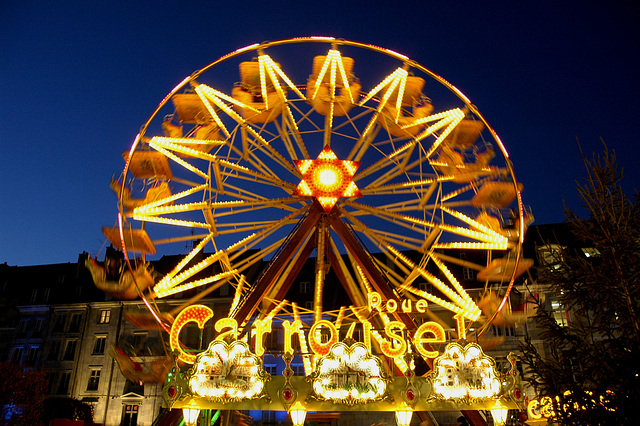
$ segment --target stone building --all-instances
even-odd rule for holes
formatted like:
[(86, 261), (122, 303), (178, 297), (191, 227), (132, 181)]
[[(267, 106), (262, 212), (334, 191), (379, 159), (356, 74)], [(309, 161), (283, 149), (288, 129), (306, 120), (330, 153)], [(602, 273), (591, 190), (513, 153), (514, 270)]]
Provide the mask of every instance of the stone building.
[[(82, 253), (76, 263), (16, 267), (0, 263), (0, 359), (32, 368), (42, 368), (48, 372), (49, 382), (48, 397), (72, 397), (92, 405), (95, 423), (107, 425), (130, 425), (151, 426), (162, 411), (162, 377), (155, 383), (148, 382), (142, 385), (125, 377), (121, 367), (112, 355), (115, 346), (121, 351), (120, 363), (145, 370), (169, 356), (166, 332), (134, 325), (136, 316), (147, 312), (140, 300), (125, 301), (112, 299), (97, 290), (84, 264), (87, 254)], [(507, 368), (506, 356), (510, 352), (518, 352), (518, 343), (528, 335), (534, 344), (543, 345), (532, 322), (517, 320), (491, 326), (479, 342), (496, 361), (499, 368)], [(535, 282), (534, 268), (515, 283), (510, 301), (511, 315), (521, 315), (532, 306), (525, 298), (531, 294), (544, 295), (546, 303), (555, 309), (557, 320), (562, 323), (569, 320), (569, 313), (554, 304), (554, 295), (546, 293), (544, 284)], [(530, 227), (524, 255), (541, 263), (552, 246), (542, 244), (552, 236), (559, 239), (568, 238), (563, 226), (543, 225)], [(287, 298), (298, 302), (301, 307), (312, 307), (313, 291), (313, 258), (291, 288)], [(276, 351), (282, 344), (282, 334), (274, 330), (265, 343), (267, 349), (276, 352), (264, 356), (264, 367), (270, 374), (281, 375), (284, 364)], [(197, 302), (213, 307), (217, 318), (226, 316), (232, 295), (231, 287), (225, 285)], [(453, 271), (474, 299), (479, 300), (483, 292), (482, 284), (476, 280), (476, 271), (468, 270), (462, 261), (459, 270)], [(328, 310), (345, 303), (348, 297), (330, 274), (325, 282), (336, 287), (325, 290), (324, 309)], [(199, 291), (190, 289), (191, 293), (159, 299), (161, 312), (179, 312), (187, 300)], [(285, 421), (286, 412), (250, 412), (256, 424), (273, 424)], [(207, 326), (201, 340), (199, 330), (186, 331), (185, 342), (190, 348), (213, 339), (213, 330)], [(154, 263), (155, 269), (162, 274), (177, 262), (178, 257), (166, 256)], [(303, 373), (302, 361), (296, 357), (292, 365), (297, 375)], [(463, 260), (475, 253), (460, 251), (459, 258)], [(448, 329), (451, 338), (455, 339), (455, 329)]]

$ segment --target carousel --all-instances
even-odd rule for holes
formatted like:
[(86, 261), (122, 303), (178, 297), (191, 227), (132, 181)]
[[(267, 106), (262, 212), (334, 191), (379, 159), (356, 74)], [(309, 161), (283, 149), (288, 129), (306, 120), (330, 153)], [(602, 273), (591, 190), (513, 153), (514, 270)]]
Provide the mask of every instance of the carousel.
[[(107, 240), (122, 253), (121, 259), (86, 260), (97, 287), (115, 299), (139, 300), (147, 309), (127, 318), (139, 327), (161, 329), (167, 340), (166, 358), (144, 369), (115, 347), (112, 352), (123, 373), (138, 381), (162, 381), (165, 407), (183, 409), (186, 424), (200, 424), (204, 412), (240, 413), (255, 410), (286, 413), (287, 421), (300, 426), (316, 415), (339, 420), (343, 412), (394, 412), (398, 425), (418, 424), (435, 411), (460, 411), (473, 424), (504, 424), (505, 410), (526, 410), (525, 397), (514, 355), (501, 370), (488, 354), (485, 332), (492, 324), (516, 320), (510, 297), (515, 280), (533, 265), (522, 254), (523, 236), (533, 217), (522, 204), (521, 191), (505, 146), (484, 117), (464, 94), (437, 74), (400, 53), (372, 45), (327, 37), (304, 37), (251, 45), (228, 53), (184, 79), (160, 101), (124, 155), (124, 170), (110, 185), (118, 199), (119, 214), (114, 225), (102, 229)], [(214, 338), (197, 351), (186, 346), (181, 332), (188, 326), (212, 330)], [(204, 301), (223, 286), (232, 289), (225, 315), (216, 314)], [(188, 249), (171, 270), (160, 273), (149, 266), (161, 255), (183, 252)], [(163, 311), (161, 299), (184, 297), (179, 309)], [(252, 419), (240, 414), (226, 417), (227, 424), (248, 424)], [(279, 369), (266, 371), (265, 357), (278, 358)], [(333, 295), (336, 285), (345, 297)]]

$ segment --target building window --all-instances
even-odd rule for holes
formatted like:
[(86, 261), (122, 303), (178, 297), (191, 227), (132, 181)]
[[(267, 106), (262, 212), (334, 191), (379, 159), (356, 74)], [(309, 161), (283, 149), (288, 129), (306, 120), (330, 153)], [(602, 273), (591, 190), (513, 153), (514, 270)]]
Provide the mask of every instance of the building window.
[[(134, 332), (133, 339), (133, 348), (136, 354), (137, 353), (141, 353), (146, 343), (148, 337), (148, 333), (144, 332)], [(198, 335), (199, 337), (199, 332)]]
[(305, 301), (305, 308), (309, 310), (313, 310), (313, 308), (314, 302), (312, 301)]
[(26, 364), (29, 366), (34, 366), (36, 362), (38, 352), (39, 348), (38, 346), (31, 346), (27, 352)]
[(229, 289), (230, 287), (228, 283), (224, 283), (220, 288), (220, 296), (228, 296), (229, 294)]
[(300, 294), (306, 294), (310, 293), (311, 289), (311, 283), (308, 281), (304, 281), (300, 282)]
[(71, 374), (70, 372), (61, 372), (60, 374), (60, 378), (58, 383), (57, 394), (68, 394)]
[(515, 328), (513, 327), (506, 327), (492, 326), (493, 330), (494, 336), (501, 337), (503, 336), (508, 337), (514, 337), (515, 335)]
[[(475, 279), (475, 271), (472, 269), (468, 267), (463, 265), (462, 271), (463, 273), (463, 279), (466, 280), (470, 280)], [(466, 261), (466, 253), (460, 253), (459, 257), (463, 262)]]
[(95, 355), (103, 355), (105, 350), (106, 343), (107, 337), (106, 335), (97, 335), (95, 338), (93, 350), (92, 354)]
[(135, 382), (137, 383), (132, 382), (128, 379), (127, 379), (124, 387), (123, 394), (127, 394), (134, 393), (140, 396), (144, 396), (144, 383), (140, 382)]
[(69, 326), (68, 332), (75, 333), (79, 332), (80, 331), (80, 327), (82, 316), (82, 314), (76, 313), (77, 314), (72, 314)]
[(30, 304), (35, 304), (38, 294), (38, 289), (33, 289), (31, 295)]
[(276, 424), (276, 412), (274, 411), (263, 411), (262, 418), (262, 420), (263, 424)]
[(58, 359), (59, 354), (61, 345), (61, 341), (59, 340), (52, 340), (50, 344), (48, 354), (47, 356), (47, 360), (52, 361), (54, 361)]
[(44, 290), (44, 294), (43, 301), (45, 304), (49, 302), (50, 295), (51, 289), (49, 288), (45, 288)]
[(89, 380), (88, 381), (86, 390), (89, 391), (97, 391), (98, 389), (101, 372), (101, 369), (97, 368), (91, 368)]
[(21, 347), (18, 347), (14, 348), (12, 353), (11, 362), (16, 364), (20, 364), (22, 359), (23, 352), (23, 348)]
[(559, 269), (563, 260), (562, 255), (563, 251), (566, 247), (561, 246), (557, 244), (547, 244), (538, 248), (538, 257), (541, 265), (547, 267), (555, 269)]
[(138, 410), (138, 405), (125, 405), (123, 412), (123, 419), (121, 425), (126, 426), (137, 426)]
[(111, 311), (109, 310), (102, 310), (98, 321), (99, 324), (108, 324), (110, 321)]
[(357, 342), (361, 342), (363, 341), (362, 336), (362, 330), (358, 329), (356, 329), (353, 331), (352, 338)]
[(569, 315), (568, 311), (564, 309), (562, 303), (556, 300), (551, 300), (551, 310), (554, 318), (559, 325), (565, 327), (569, 325)]
[(77, 340), (68, 340), (66, 343), (63, 359), (63, 361), (70, 361), (74, 360), (75, 356), (75, 351), (77, 343)]
[(267, 334), (266, 343), (266, 348), (269, 349), (275, 349), (279, 347), (279, 343), (278, 332), (280, 330), (274, 329), (269, 333)]
[(64, 331), (64, 327), (66, 320), (66, 315), (64, 314), (56, 314), (55, 318), (54, 319), (54, 324), (53, 331), (56, 332), (62, 332)]
[(44, 329), (45, 320), (40, 318), (35, 320), (35, 324), (32, 335), (32, 337), (40, 337), (43, 335)]
[(474, 270), (468, 267), (463, 267), (463, 276), (464, 280), (471, 280), (475, 279), (476, 275)]
[(274, 364), (270, 364), (272, 365), (265, 365), (264, 368), (267, 373), (273, 376), (275, 376), (277, 372), (277, 366)]
[(596, 257), (600, 255), (600, 253), (598, 249), (594, 247), (583, 247), (581, 249), (586, 257)]
[(304, 368), (303, 364), (291, 364), (291, 368), (296, 376), (303, 376), (305, 375)]
[(27, 331), (29, 327), (29, 322), (31, 322), (27, 319), (22, 319), (19, 323), (16, 337), (21, 338), (28, 336), (27, 335)]

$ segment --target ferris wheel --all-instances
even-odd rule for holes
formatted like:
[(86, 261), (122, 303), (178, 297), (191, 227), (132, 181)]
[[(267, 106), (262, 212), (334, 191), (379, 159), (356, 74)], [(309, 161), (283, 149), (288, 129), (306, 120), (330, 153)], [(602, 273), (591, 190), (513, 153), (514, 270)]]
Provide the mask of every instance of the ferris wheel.
[[(200, 287), (206, 294), (228, 283), (236, 291), (229, 315), (241, 324), (255, 314), (265, 316), (281, 303), (305, 262), (314, 257), (313, 307), (308, 311), (321, 319), (324, 284), (330, 269), (351, 299), (345, 305), (362, 308), (373, 291), (385, 299), (426, 299), (430, 310), (444, 310), (470, 324), (483, 320), (487, 324), (499, 315), (515, 279), (533, 264), (521, 256), (522, 237), (532, 217), (522, 206), (521, 189), (504, 145), (477, 108), (453, 85), (420, 64), (394, 51), (358, 42), (311, 36), (248, 46), (225, 55), (183, 80), (166, 96), (142, 126), (129, 151), (124, 154), (125, 166), (120, 179), (111, 183), (119, 198), (118, 226), (102, 229), (109, 240), (123, 250), (129, 263), (128, 276), (101, 285), (115, 297), (142, 297), (156, 317), (160, 318), (152, 301)], [(160, 253), (182, 252), (187, 251), (172, 271), (154, 278), (143, 262)], [(471, 280), (483, 289), (484, 299), (470, 295), (464, 282)], [(404, 322), (412, 322), (411, 315), (399, 310), (391, 315)], [(248, 279), (251, 270), (261, 268), (260, 275)]]

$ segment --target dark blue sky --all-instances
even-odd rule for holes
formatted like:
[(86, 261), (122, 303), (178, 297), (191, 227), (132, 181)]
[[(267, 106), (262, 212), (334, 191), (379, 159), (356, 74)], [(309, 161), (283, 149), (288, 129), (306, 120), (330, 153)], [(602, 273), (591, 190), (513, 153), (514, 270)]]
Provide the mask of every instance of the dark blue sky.
[(563, 221), (563, 200), (579, 210), (574, 183), (585, 175), (576, 137), (587, 154), (602, 150), (601, 137), (615, 150), (625, 171), (624, 187), (630, 195), (640, 184), (640, 172), (635, 168), (638, 155), (636, 104), (638, 97), (639, 15), (632, 2), (576, 1), (496, 2), (442, 5), (449, 2), (340, 2), (326, 1), (315, 4), (297, 1), (245, 2), (196, 1), (155, 2), (35, 1), (3, 2), (0, 6), (0, 228), (0, 264), (19, 265), (74, 262), (83, 250), (95, 256), (105, 243), (100, 227), (116, 223), (117, 203), (107, 184), (123, 168), (121, 153), (129, 148), (140, 126), (164, 96), (186, 76), (228, 52), (252, 43), (298, 36), (325, 35), (374, 44), (401, 52), (444, 77), (467, 95), (496, 130), (510, 152), (518, 179), (524, 184), (524, 201), (534, 209), (537, 224)]

